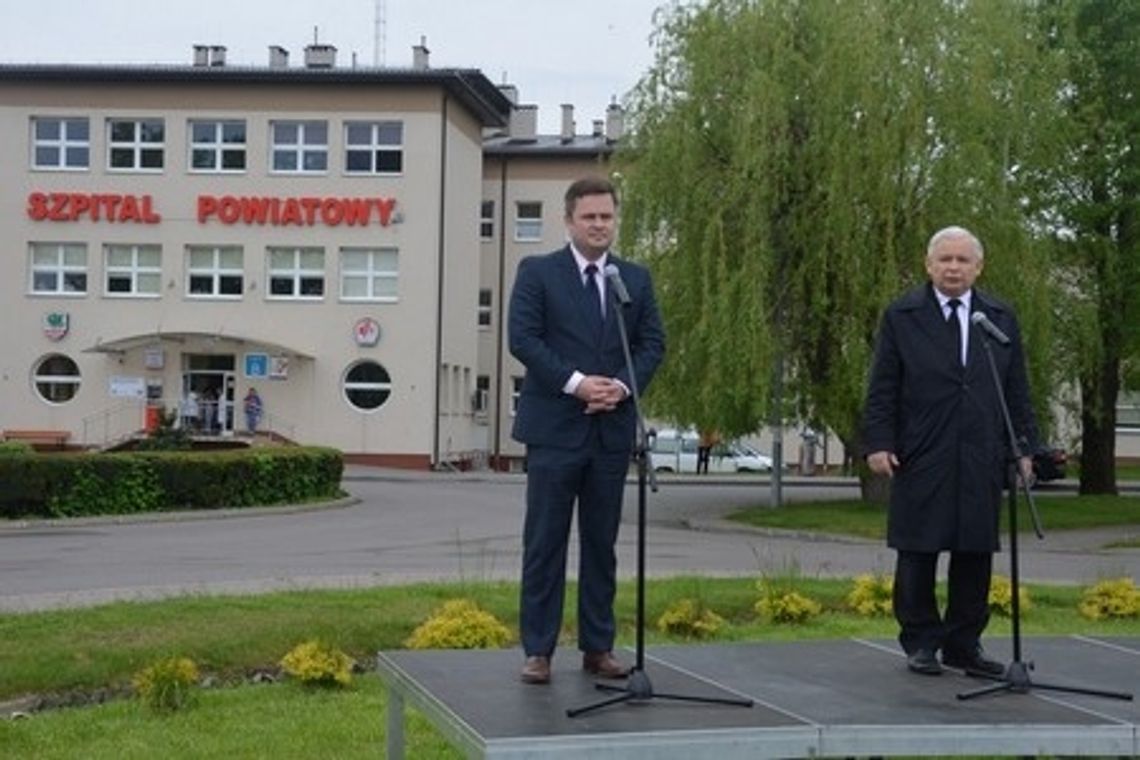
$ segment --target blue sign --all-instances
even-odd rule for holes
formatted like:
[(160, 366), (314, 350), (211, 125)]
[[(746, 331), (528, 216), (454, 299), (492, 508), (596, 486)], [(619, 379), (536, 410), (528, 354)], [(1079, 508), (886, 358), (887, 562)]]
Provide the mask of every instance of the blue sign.
[(246, 378), (264, 378), (268, 376), (269, 364), (269, 358), (267, 354), (259, 353), (248, 353), (244, 355), (244, 373)]

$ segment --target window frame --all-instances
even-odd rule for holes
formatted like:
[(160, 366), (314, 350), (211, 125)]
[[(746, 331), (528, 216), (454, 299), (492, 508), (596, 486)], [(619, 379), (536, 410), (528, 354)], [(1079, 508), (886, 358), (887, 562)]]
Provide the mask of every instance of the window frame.
[[(186, 283), (184, 296), (189, 300), (220, 300), (235, 301), (242, 300), (247, 283), (244, 273), (244, 248), (240, 245), (187, 245), (186, 250), (185, 263)], [(211, 268), (193, 268), (193, 253), (209, 251), (213, 259)], [(241, 260), (242, 266), (238, 269), (221, 266), (222, 254), (236, 250)], [(210, 293), (192, 291), (195, 276), (200, 278), (210, 276), (212, 289)], [(237, 293), (222, 293), (223, 278), (239, 278), (239, 288)]]
[[(515, 201), (515, 220), (514, 241), (522, 243), (531, 242), (541, 242), (543, 234), (543, 201)], [(533, 206), (537, 211), (537, 216), (523, 216), (524, 206)]]
[[(31, 374), (31, 382), (32, 388), (38, 398), (45, 403), (54, 406), (59, 406), (73, 401), (78, 394), (82, 384), (82, 375), (77, 362), (68, 355), (57, 352), (53, 352), (40, 357), (33, 366)], [(74, 369), (74, 374), (47, 374), (43, 373), (44, 364), (57, 359), (65, 361)], [(70, 389), (69, 393), (60, 398), (52, 397), (56, 394), (45, 393), (43, 386), (51, 388), (65, 388)]]
[[(103, 246), (103, 295), (109, 298), (128, 298), (151, 299), (160, 298), (162, 294), (162, 248), (160, 244), (136, 244), (108, 243)], [(132, 262), (128, 265), (112, 265), (111, 256), (114, 249), (124, 249), (130, 253)], [(139, 291), (139, 276), (157, 275), (157, 286), (155, 292)], [(129, 278), (130, 291), (112, 291), (110, 282), (112, 275)], [(153, 251), (158, 253), (158, 262), (156, 266), (143, 265), (139, 263), (140, 253), (148, 253)]]
[[(346, 120), (343, 125), (343, 173), (349, 176), (381, 176), (396, 177), (404, 175), (404, 121), (396, 119), (385, 120)], [(359, 154), (368, 151), (368, 169), (351, 169), (350, 153)], [(396, 155), (400, 168), (393, 170), (380, 168), (380, 158), (382, 153)], [(350, 130), (361, 127), (369, 127), (369, 143), (351, 141)], [(399, 127), (399, 142), (393, 143), (384, 141), (383, 128), (393, 126)]]
[[(33, 170), (42, 171), (75, 172), (89, 172), (91, 165), (91, 138), (90, 119), (86, 117), (70, 117), (32, 116), (31, 121), (31, 151), (30, 162)], [(59, 130), (59, 138), (39, 138), (38, 133), (38, 126), (48, 123), (57, 123)], [(58, 151), (58, 161), (53, 164), (39, 164), (39, 152), (40, 148), (49, 148)], [(67, 162), (69, 151), (80, 148), (86, 151), (85, 160), (82, 165), (73, 165)], [(85, 139), (72, 138), (68, 135), (70, 123), (83, 123), (87, 133)]]
[[(110, 173), (133, 173), (160, 174), (165, 171), (165, 119), (160, 117), (156, 118), (139, 118), (107, 117), (106, 122), (106, 170)], [(132, 138), (128, 140), (118, 140), (114, 138), (115, 126), (129, 124), (132, 128)], [(118, 151), (130, 151), (132, 158), (132, 166), (116, 166), (112, 164)], [(158, 141), (143, 139), (148, 136), (143, 134), (145, 125), (157, 125), (161, 137)], [(158, 166), (143, 166), (145, 157), (156, 153), (160, 161)]]
[[(360, 413), (367, 414), (376, 413), (385, 406), (392, 397), (393, 391), (393, 381), (390, 373), (380, 362), (369, 358), (363, 358), (350, 363), (343, 373), (340, 384), (342, 397), (352, 410)], [(351, 381), (350, 377), (354, 371), (367, 366), (376, 366), (386, 379), (378, 381)], [(378, 403), (373, 407), (362, 406), (354, 402), (349, 392), (353, 390), (367, 392), (380, 392), (384, 394)]]
[(495, 236), (495, 200), (481, 200), (479, 230), (480, 239), (484, 241), (493, 240)]
[[(399, 248), (392, 246), (366, 247), (357, 246), (340, 247), (338, 258), (339, 301), (347, 302), (397, 303), (399, 299), (399, 271), (400, 255)], [(346, 295), (345, 283), (348, 277), (359, 278), (366, 278), (367, 286), (367, 294), (363, 296)], [(345, 270), (346, 255), (352, 253), (368, 253), (368, 268), (360, 270)], [(395, 268), (388, 270), (377, 268), (376, 263), (381, 254), (393, 254), (395, 258)], [(388, 280), (393, 282), (393, 295), (377, 295), (375, 285), (378, 280)]]
[[(277, 119), (269, 121), (269, 173), (273, 175), (291, 175), (316, 176), (327, 175), (329, 171), (329, 121), (320, 119)], [(277, 133), (279, 127), (295, 126), (298, 139), (294, 142), (280, 142)], [(324, 143), (306, 143), (307, 132), (318, 125), (324, 129)], [(323, 167), (319, 169), (306, 168), (306, 154), (323, 155)], [(277, 161), (278, 154), (293, 156), (296, 162), (295, 168), (278, 168)]]
[[(269, 246), (266, 251), (266, 281), (265, 296), (266, 300), (293, 301), (324, 301), (326, 290), (325, 248), (318, 246)], [(321, 269), (307, 269), (302, 266), (302, 259), (306, 253), (319, 253), (321, 260)], [(275, 254), (292, 254), (292, 265), (287, 268), (275, 268), (273, 261)], [(314, 274), (319, 275), (320, 293), (315, 295), (305, 293), (304, 283), (318, 278)], [(289, 294), (275, 293), (274, 282), (286, 280), (291, 283), (293, 291)]]
[[(248, 127), (245, 119), (189, 119), (187, 125), (187, 169), (189, 173), (204, 174), (245, 174), (248, 170)], [(195, 140), (195, 128), (212, 126), (213, 140), (208, 142)], [(225, 159), (227, 153), (240, 153), (242, 164), (241, 168), (226, 168)], [(226, 128), (240, 126), (242, 133), (241, 142), (226, 142)], [(213, 157), (213, 167), (201, 167), (196, 165), (195, 158), (196, 153), (209, 154)]]
[[(85, 242), (31, 241), (28, 248), (28, 295), (73, 298), (85, 298), (90, 286), (87, 244)], [(55, 288), (50, 290), (36, 288), (36, 274), (51, 272), (56, 278)], [(36, 265), (36, 254), (41, 250), (45, 252), (53, 247), (57, 257), (53, 263), (45, 265)], [(67, 254), (69, 250), (81, 252), (82, 256), (82, 264), (67, 264)], [(70, 275), (73, 282), (76, 275), (82, 275), (82, 288), (69, 290), (66, 286)]]

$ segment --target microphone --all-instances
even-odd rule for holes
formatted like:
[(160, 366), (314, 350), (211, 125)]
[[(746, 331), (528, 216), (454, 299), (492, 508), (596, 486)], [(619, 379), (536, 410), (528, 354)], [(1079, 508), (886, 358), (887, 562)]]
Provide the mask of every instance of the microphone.
[(987, 315), (981, 311), (976, 311), (971, 315), (970, 319), (973, 324), (979, 327), (992, 338), (1002, 345), (1008, 345), (1010, 341), (1009, 337), (989, 319)]
[(604, 268), (604, 273), (612, 288), (617, 302), (623, 306), (628, 306), (632, 300), (616, 265), (609, 263)]

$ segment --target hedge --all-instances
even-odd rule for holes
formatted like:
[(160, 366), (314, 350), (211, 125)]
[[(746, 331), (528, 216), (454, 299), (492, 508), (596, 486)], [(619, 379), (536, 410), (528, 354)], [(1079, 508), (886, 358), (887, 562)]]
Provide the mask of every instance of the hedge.
[(170, 452), (82, 453), (70, 454), (0, 453), (0, 517), (48, 517), (117, 514), (282, 504), (338, 497), (344, 459), (336, 449), (313, 447), (283, 447), (212, 452)]

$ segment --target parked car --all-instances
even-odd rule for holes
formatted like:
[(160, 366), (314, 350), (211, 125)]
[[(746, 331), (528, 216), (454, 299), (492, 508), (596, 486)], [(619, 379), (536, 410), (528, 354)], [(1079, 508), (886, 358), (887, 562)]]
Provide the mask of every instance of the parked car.
[(1034, 473), (1038, 482), (1042, 482), (1064, 478), (1066, 473), (1067, 459), (1067, 452), (1063, 449), (1046, 446), (1041, 446), (1035, 450), (1032, 457)]
[[(679, 431), (672, 429), (663, 429), (650, 437), (650, 463), (657, 472), (696, 473), (699, 437), (695, 431)], [(769, 472), (772, 468), (772, 459), (737, 442), (721, 442), (711, 448), (708, 473)]]

